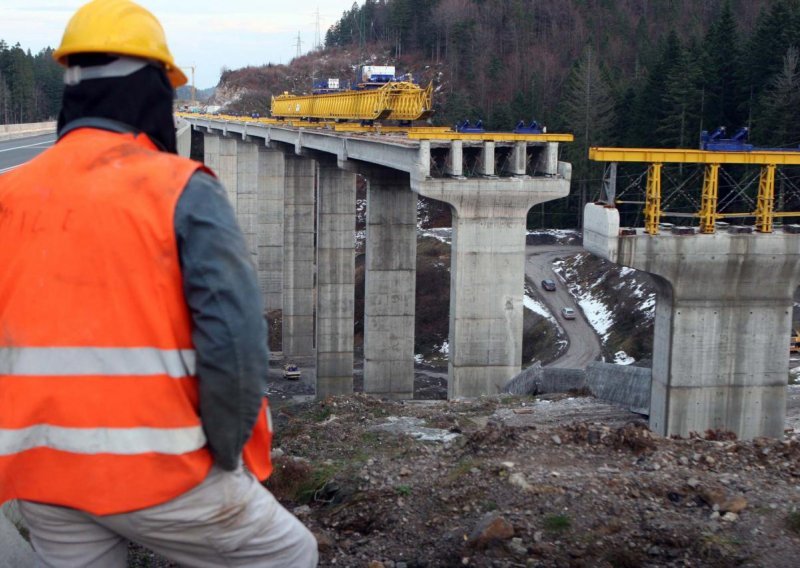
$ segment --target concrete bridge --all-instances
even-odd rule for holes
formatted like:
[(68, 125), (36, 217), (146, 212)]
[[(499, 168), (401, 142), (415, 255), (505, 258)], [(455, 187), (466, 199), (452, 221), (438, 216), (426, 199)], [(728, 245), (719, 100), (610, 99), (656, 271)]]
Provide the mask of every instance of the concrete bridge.
[(282, 310), (283, 353), (287, 357), (315, 356), (318, 397), (353, 392), (354, 266), (356, 175), (361, 174), (368, 179), (364, 343), (364, 391), (396, 399), (413, 398), (417, 194), (450, 204), (453, 216), (448, 397), (456, 398), (498, 393), (507, 380), (519, 372), (521, 365), (526, 221), (527, 213), (533, 205), (568, 195), (572, 166), (558, 160), (558, 143), (533, 136), (497, 135), (449, 137), (434, 130), (418, 136), (337, 132), (333, 130), (196, 118), (186, 118), (203, 137), (205, 163), (216, 172), (227, 189), (258, 268), (267, 311)]

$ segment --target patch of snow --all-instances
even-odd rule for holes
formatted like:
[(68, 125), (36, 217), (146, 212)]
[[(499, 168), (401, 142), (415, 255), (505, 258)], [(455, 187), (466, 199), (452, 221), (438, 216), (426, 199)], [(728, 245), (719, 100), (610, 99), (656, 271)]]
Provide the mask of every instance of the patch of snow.
[(419, 364), (424, 363), (424, 359), (422, 354), (416, 354), (415, 353), (414, 358), (415, 363)]
[(636, 272), (636, 270), (632, 268), (628, 267), (621, 267), (620, 272), (620, 276), (622, 277), (626, 277)]
[(447, 227), (443, 228), (433, 228), (425, 230), (421, 230), (419, 234), (423, 237), (428, 237), (436, 239), (446, 244), (451, 244), (452, 238), (452, 228)]
[(434, 346), (434, 349), (440, 353), (447, 355), (449, 354), (449, 341), (445, 340), (442, 344), (441, 346)]
[(613, 322), (613, 315), (602, 302), (592, 296), (590, 291), (585, 291), (577, 299), (577, 303), (581, 308), (590, 324), (601, 337), (605, 340), (609, 329)]
[(623, 365), (630, 365), (636, 362), (634, 358), (630, 356), (622, 350), (615, 353), (614, 358), (614, 364)]
[(388, 422), (370, 428), (370, 430), (380, 430), (397, 434), (404, 434), (421, 441), (447, 442), (451, 441), (460, 435), (447, 430), (422, 426), (424, 420), (414, 417), (405, 417), (391, 416), (387, 418)]
[(555, 318), (549, 310), (541, 303), (536, 299), (530, 296), (526, 295), (523, 298), (523, 303), (524, 307), (537, 314), (550, 320), (556, 322)]

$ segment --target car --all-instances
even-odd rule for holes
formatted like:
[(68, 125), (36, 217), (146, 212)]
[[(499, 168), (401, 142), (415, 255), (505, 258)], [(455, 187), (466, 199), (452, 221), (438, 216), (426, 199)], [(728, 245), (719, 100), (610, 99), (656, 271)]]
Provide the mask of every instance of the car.
[(562, 307), (561, 312), (563, 318), (567, 320), (574, 320), (576, 317), (576, 313), (574, 309), (567, 307)]
[(293, 363), (289, 363), (284, 366), (284, 379), (289, 380), (299, 380), (301, 376), (301, 373), (298, 366)]
[(549, 291), (555, 291), (556, 289), (556, 282), (550, 279), (545, 279), (541, 281), (541, 285), (544, 290)]

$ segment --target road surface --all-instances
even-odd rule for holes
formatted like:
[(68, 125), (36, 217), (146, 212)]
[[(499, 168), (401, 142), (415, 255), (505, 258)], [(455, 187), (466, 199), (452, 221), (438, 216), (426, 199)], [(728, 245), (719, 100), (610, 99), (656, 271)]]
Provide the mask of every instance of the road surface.
[(0, 142), (0, 174), (11, 170), (28, 161), (55, 143), (55, 133), (39, 135)]
[[(546, 366), (552, 367), (584, 369), (589, 363), (598, 359), (601, 352), (600, 342), (594, 330), (585, 318), (583, 313), (563, 283), (553, 271), (552, 264), (555, 260), (586, 251), (581, 246), (567, 245), (545, 245), (543, 246), (527, 246), (526, 251), (526, 275), (540, 292), (539, 296), (564, 330), (569, 342), (568, 350), (560, 357)], [(565, 320), (561, 314), (561, 307), (571, 307), (576, 311), (575, 320)], [(553, 279), (556, 283), (556, 290), (552, 292), (544, 291), (541, 287), (542, 279)]]

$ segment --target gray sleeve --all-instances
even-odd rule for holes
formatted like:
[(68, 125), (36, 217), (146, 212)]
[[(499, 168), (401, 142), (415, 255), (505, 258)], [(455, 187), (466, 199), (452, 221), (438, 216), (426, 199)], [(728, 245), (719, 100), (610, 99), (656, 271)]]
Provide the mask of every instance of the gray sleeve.
[(200, 395), (200, 414), (209, 445), (217, 465), (226, 470), (233, 470), (238, 466), (243, 446), (249, 438), (265, 391), (268, 368), (267, 334), (257, 276), (245, 242), (223, 188), (216, 178), (198, 171), (189, 181), (176, 206), (174, 221), (185, 295), (192, 317), (192, 337), (196, 353)]

